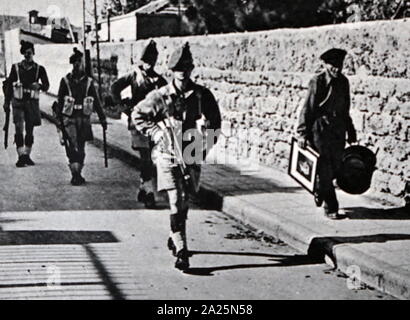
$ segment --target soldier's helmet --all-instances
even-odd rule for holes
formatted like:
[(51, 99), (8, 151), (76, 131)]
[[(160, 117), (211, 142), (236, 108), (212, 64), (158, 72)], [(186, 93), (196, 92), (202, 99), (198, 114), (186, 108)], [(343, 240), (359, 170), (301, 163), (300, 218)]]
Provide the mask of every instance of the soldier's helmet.
[(370, 188), (372, 176), (376, 168), (376, 154), (364, 146), (355, 145), (349, 147), (344, 150), (341, 167), (337, 177), (337, 184), (342, 190), (350, 194), (361, 194), (365, 192)]

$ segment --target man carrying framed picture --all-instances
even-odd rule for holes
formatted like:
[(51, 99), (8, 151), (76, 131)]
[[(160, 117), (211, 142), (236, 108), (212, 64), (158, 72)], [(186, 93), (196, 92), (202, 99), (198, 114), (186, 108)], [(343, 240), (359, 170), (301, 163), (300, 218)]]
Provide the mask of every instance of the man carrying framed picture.
[(350, 91), (348, 79), (341, 73), (346, 52), (345, 50), (333, 48), (323, 53), (320, 57), (325, 66), (324, 71), (314, 76), (309, 83), (308, 95), (300, 113), (297, 129), (299, 146), (303, 148), (310, 146), (319, 153), (318, 170), (314, 193), (316, 205), (320, 207), (324, 203), (325, 216), (331, 219), (340, 219), (338, 212), (339, 205), (333, 183), (341, 164), (347, 136), (347, 142), (352, 143), (356, 142), (356, 132), (350, 114)]

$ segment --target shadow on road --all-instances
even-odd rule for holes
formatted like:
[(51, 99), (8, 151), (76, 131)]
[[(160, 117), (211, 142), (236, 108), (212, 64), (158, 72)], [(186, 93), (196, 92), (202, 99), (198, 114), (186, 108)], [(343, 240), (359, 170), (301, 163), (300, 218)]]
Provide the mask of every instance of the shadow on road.
[(410, 207), (401, 207), (385, 209), (379, 208), (355, 207), (344, 208), (347, 217), (350, 219), (356, 219), (361, 220), (359, 219), (380, 220), (410, 220)]
[(105, 231), (0, 231), (0, 245), (42, 245), (73, 244), (105, 243), (112, 242), (118, 242), (118, 240), (113, 236), (111, 232)]
[[(110, 232), (106, 231), (0, 231), (0, 247), (5, 246), (39, 245), (81, 245), (84, 249), (89, 259), (102, 282), (89, 282), (85, 281), (79, 282), (66, 281), (60, 285), (63, 287), (75, 286), (85, 288), (88, 286), (103, 284), (114, 300), (122, 300), (126, 298), (114, 281), (111, 274), (101, 259), (96, 251), (92, 248), (91, 244), (100, 243), (116, 243), (120, 241)], [(35, 287), (44, 287), (48, 285), (44, 278), (44, 281), (38, 281), (34, 283), (16, 283), (0, 284), (0, 288)], [(50, 250), (46, 259), (55, 259), (53, 252), (56, 252)], [(68, 253), (66, 260), (70, 263), (70, 257)], [(44, 250), (38, 253), (44, 257)], [(12, 260), (7, 263), (12, 263), (13, 259), (12, 256), (7, 259)], [(32, 248), (33, 255), (37, 249)], [(41, 264), (47, 264), (47, 261), (42, 261)], [(65, 252), (62, 247), (61, 252)], [(87, 289), (81, 289), (82, 292)]]
[(105, 286), (110, 293), (113, 299), (118, 300), (123, 300), (126, 298), (125, 297), (112, 278), (110, 274), (110, 273), (105, 266), (100, 260), (96, 252), (89, 245), (85, 245), (84, 247), (93, 264), (97, 271)]
[(264, 257), (269, 258), (268, 261), (276, 261), (273, 263), (249, 264), (241, 264), (221, 266), (211, 267), (201, 267), (189, 268), (187, 271), (183, 272), (190, 275), (203, 276), (214, 276), (213, 272), (240, 269), (247, 269), (260, 268), (277, 267), (296, 266), (318, 264), (323, 263), (322, 259), (313, 258), (309, 256), (305, 255), (278, 255), (261, 253), (247, 252), (232, 252), (210, 251), (191, 251), (191, 256), (198, 255), (232, 255), (260, 257)]
[(375, 243), (385, 243), (391, 241), (410, 240), (410, 234), (375, 234), (373, 235), (354, 236), (338, 237), (321, 237), (313, 238), (310, 244), (308, 251), (308, 255), (316, 258), (317, 259), (323, 259), (326, 254), (333, 260), (336, 266), (336, 259), (333, 254), (335, 246), (339, 245), (348, 244)]

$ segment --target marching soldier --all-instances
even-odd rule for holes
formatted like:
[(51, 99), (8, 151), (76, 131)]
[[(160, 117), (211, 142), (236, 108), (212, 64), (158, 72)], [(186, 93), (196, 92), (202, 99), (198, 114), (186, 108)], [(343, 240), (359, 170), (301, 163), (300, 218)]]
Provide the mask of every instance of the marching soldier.
[(33, 166), (35, 164), (30, 157), (34, 140), (34, 126), (41, 126), (41, 117), (39, 105), (39, 90), (46, 92), (49, 88), (49, 83), (46, 71), (44, 67), (34, 62), (33, 57), (35, 53), (34, 46), (31, 42), (21, 41), (20, 53), (24, 56), (24, 60), (19, 63), (13, 64), (7, 82), (4, 109), (7, 114), (10, 110), (10, 101), (12, 105), (13, 117), (13, 121), (15, 125), (15, 141), (17, 149), (18, 159), (16, 163), (17, 167)]
[(155, 207), (155, 200), (152, 181), (154, 173), (153, 164), (151, 158), (151, 150), (149, 140), (146, 136), (142, 134), (136, 129), (131, 120), (131, 110), (138, 102), (142, 101), (149, 92), (156, 88), (162, 87), (167, 84), (166, 80), (154, 70), (158, 55), (156, 44), (152, 39), (142, 52), (138, 66), (134, 71), (118, 79), (111, 87), (113, 101), (116, 105), (121, 103), (121, 92), (129, 86), (131, 86), (132, 96), (131, 100), (127, 104), (127, 108), (125, 112), (128, 116), (128, 125), (131, 135), (132, 148), (139, 153), (141, 161), (141, 181), (138, 196), (138, 200), (144, 202), (147, 208), (151, 208)]
[[(158, 177), (158, 191), (166, 190), (168, 194), (170, 207), (170, 225), (171, 229), (168, 247), (177, 258), (175, 267), (181, 270), (189, 269), (189, 259), (186, 236), (186, 223), (188, 211), (188, 202), (189, 190), (186, 178), (188, 173), (194, 188), (197, 192), (200, 172), (200, 163), (217, 139), (221, 123), (221, 118), (218, 105), (211, 91), (204, 87), (194, 83), (190, 78), (194, 66), (192, 57), (188, 43), (177, 49), (171, 56), (168, 66), (173, 73), (173, 81), (166, 86), (149, 93), (146, 98), (135, 107), (132, 115), (132, 119), (137, 129), (144, 133), (148, 134), (155, 144), (153, 151), (153, 158), (157, 167)], [(205, 129), (214, 133), (214, 139), (203, 149), (195, 149), (202, 151), (199, 161), (192, 161), (190, 152), (186, 152), (193, 140), (182, 141), (177, 137), (185, 137), (190, 131), (203, 133)], [(201, 147), (203, 141), (199, 140)], [(200, 138), (205, 136), (200, 134)]]
[(300, 136), (299, 143), (300, 147), (312, 146), (319, 154), (317, 182), (315, 189), (315, 199), (316, 205), (320, 207), (324, 203), (325, 216), (331, 219), (337, 219), (341, 217), (338, 213), (339, 206), (333, 183), (342, 161), (342, 157), (346, 141), (346, 133), (348, 143), (352, 143), (356, 142), (356, 132), (350, 114), (350, 92), (348, 79), (341, 73), (343, 65), (344, 59), (347, 53), (345, 50), (333, 48), (327, 51), (320, 56), (325, 65), (325, 70), (313, 78), (310, 82), (308, 95), (300, 114), (297, 131)]
[(83, 59), (83, 54), (75, 48), (73, 53), (69, 60), (73, 67), (72, 72), (63, 77), (60, 83), (58, 94), (58, 103), (56, 113), (59, 120), (67, 156), (69, 161), (69, 166), (72, 174), (71, 185), (78, 186), (84, 184), (86, 180), (80, 175), (84, 165), (85, 153), (85, 142), (93, 139), (90, 117), (93, 111), (96, 111), (100, 120), (103, 130), (107, 130), (107, 123), (93, 80), (87, 76), (84, 70)]

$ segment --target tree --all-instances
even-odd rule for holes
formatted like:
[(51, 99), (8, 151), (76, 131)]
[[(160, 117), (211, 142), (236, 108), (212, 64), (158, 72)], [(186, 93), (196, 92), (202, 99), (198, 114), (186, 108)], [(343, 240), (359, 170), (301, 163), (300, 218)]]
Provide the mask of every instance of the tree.
[(103, 0), (101, 11), (101, 17), (106, 18), (108, 14), (108, 9), (111, 9), (111, 16), (116, 16), (124, 14), (126, 14), (139, 8), (154, 0)]
[[(410, 0), (327, 0), (323, 2), (322, 9), (329, 12), (335, 16), (335, 23), (361, 20), (359, 21), (381, 20), (402, 18), (410, 14)], [(357, 19), (349, 19), (350, 15), (356, 15)]]
[[(220, 33), (265, 30), (279, 28), (305, 27), (319, 25), (339, 23), (361, 20), (370, 20), (400, 18), (410, 13), (410, 0), (285, 0), (170, 0), (170, 4), (174, 6), (181, 6), (185, 8), (182, 20), (183, 33), (194, 34)], [(155, 0), (100, 0), (99, 6), (102, 18), (106, 17), (110, 6), (112, 16), (128, 13)]]

